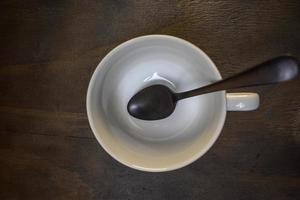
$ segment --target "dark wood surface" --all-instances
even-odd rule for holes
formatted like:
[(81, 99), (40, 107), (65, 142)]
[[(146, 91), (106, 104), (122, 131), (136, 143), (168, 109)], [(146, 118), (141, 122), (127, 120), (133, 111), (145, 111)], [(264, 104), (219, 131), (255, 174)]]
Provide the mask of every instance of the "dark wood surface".
[(88, 124), (85, 107), (85, 99), (88, 83), (93, 71), (104, 55), (117, 45), (133, 37), (149, 34), (167, 34), (177, 36), (190, 41), (205, 51), (214, 60), (224, 78), (269, 58), (286, 53), (300, 57), (300, 3), (296, 1), (196, 1), (189, 0), (175, 1), (120, 0), (74, 1), (13, 1), (1, 0), (0, 5), (0, 176), (0, 199), (155, 199), (281, 199), (296, 199), (300, 197), (300, 80), (279, 85), (248, 89), (247, 91), (258, 91), (261, 96), (261, 105), (258, 111), (245, 113), (239, 112), (228, 113), (223, 132), (213, 148), (203, 157), (189, 166), (182, 169), (166, 173), (146, 173), (133, 170), (118, 163), (105, 153), (96, 140)]

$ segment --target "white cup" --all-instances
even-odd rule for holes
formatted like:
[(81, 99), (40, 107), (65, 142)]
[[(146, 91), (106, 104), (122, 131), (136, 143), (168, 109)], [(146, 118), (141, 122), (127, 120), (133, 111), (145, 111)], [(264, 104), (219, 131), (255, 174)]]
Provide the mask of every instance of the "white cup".
[(228, 93), (224, 91), (207, 94), (179, 101), (173, 114), (166, 119), (153, 121), (145, 121), (137, 119), (129, 115), (126, 108), (128, 101), (136, 92), (149, 85), (157, 83), (166, 85), (177, 92), (189, 90), (220, 80), (221, 76), (215, 65), (206, 54), (197, 47), (187, 41), (172, 36), (162, 35), (149, 35), (132, 39), (118, 46), (105, 56), (96, 69), (90, 81), (87, 94), (87, 112), (90, 125), (95, 136), (105, 151), (118, 161), (129, 167), (143, 171), (158, 172), (174, 170), (185, 166), (200, 158), (214, 144), (222, 129), (226, 116), (226, 111), (242, 111), (255, 110), (259, 105), (259, 96), (255, 93)]

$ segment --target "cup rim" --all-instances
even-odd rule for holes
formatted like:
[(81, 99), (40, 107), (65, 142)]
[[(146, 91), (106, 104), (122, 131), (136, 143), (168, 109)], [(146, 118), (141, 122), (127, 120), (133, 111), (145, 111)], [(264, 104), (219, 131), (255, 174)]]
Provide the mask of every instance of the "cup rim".
[[(100, 135), (97, 131), (94, 124), (90, 106), (92, 87), (96, 81), (97, 75), (101, 70), (103, 65), (117, 52), (121, 49), (136, 42), (143, 40), (156, 38), (165, 39), (170, 39), (188, 46), (206, 59), (214, 71), (214, 72), (219, 79), (222, 79), (221, 75), (219, 71), (216, 66), (206, 53), (196, 46), (190, 42), (180, 38), (174, 36), (157, 34), (153, 34), (151, 35), (146, 35), (133, 38), (120, 44), (114, 48), (107, 54), (103, 58), (94, 71), (90, 80), (88, 87), (86, 99), (86, 105), (88, 120), (93, 133), (99, 143), (102, 147), (109, 155), (122, 164), (134, 169), (147, 172), (162, 172), (175, 170), (186, 166), (192, 163), (204, 155), (212, 146), (216, 141), (220, 134), (223, 128), (225, 122), (226, 116), (226, 92), (222, 90), (223, 96), (223, 109), (221, 110), (220, 121), (214, 135), (210, 140), (203, 148), (199, 149), (198, 153), (194, 155), (188, 159), (169, 166), (170, 167), (157, 168), (153, 168), (138, 166), (130, 163), (124, 159), (110, 151), (106, 144), (102, 140)], [(105, 127), (106, 131), (109, 131)]]

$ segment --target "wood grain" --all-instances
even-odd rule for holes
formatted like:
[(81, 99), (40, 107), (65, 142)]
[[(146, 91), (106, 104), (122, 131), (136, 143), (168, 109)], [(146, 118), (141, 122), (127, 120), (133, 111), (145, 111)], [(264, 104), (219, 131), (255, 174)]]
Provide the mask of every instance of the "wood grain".
[(297, 199), (300, 195), (300, 80), (279, 85), (253, 88), (246, 91), (259, 91), (261, 98), (261, 106), (258, 111), (245, 113), (239, 112), (228, 113), (223, 132), (214, 146), (205, 156), (189, 166), (172, 172), (155, 174), (136, 171), (123, 166), (107, 155), (97, 142), (89, 127), (85, 111), (85, 99), (88, 83), (93, 71), (104, 55), (117, 45), (131, 38), (148, 34), (168, 34), (186, 39), (203, 49), (214, 61), (224, 77), (231, 75), (269, 58), (287, 53), (300, 57), (300, 3), (296, 1), (214, 1), (208, 0), (160, 1), (132, 0), (70, 1), (2, 0), (0, 4), (0, 111), (0, 199), (172, 199)]

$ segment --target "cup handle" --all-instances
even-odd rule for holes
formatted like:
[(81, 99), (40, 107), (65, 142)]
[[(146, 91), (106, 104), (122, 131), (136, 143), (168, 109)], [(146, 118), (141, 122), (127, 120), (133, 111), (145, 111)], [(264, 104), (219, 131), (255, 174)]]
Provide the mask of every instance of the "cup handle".
[(227, 111), (247, 111), (256, 110), (259, 106), (260, 101), (259, 100), (259, 95), (256, 93), (228, 93), (226, 94), (227, 106)]

